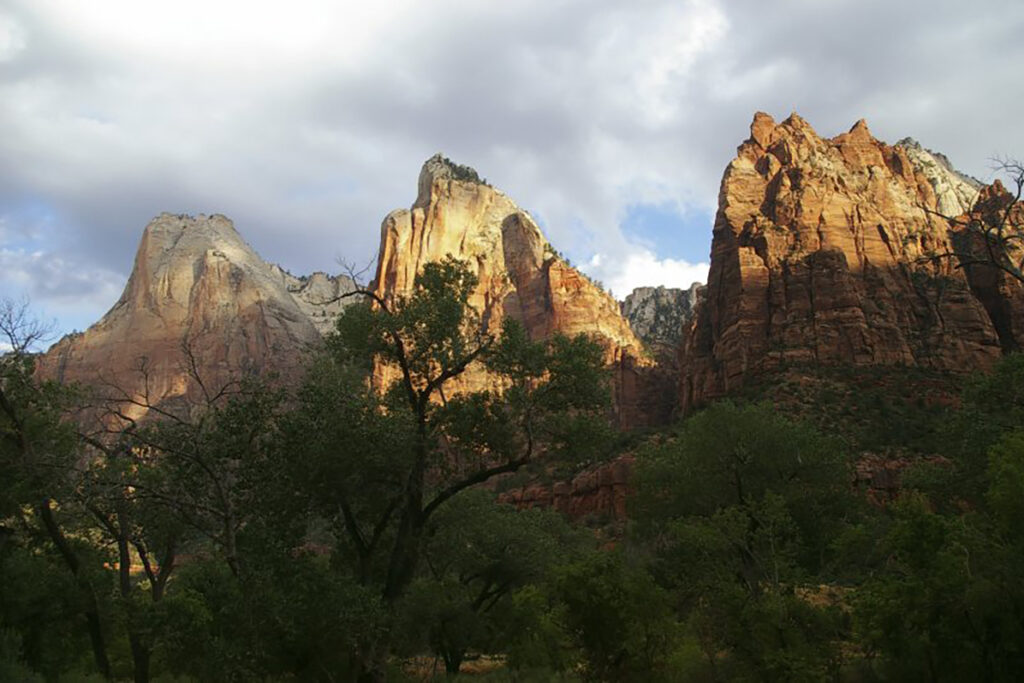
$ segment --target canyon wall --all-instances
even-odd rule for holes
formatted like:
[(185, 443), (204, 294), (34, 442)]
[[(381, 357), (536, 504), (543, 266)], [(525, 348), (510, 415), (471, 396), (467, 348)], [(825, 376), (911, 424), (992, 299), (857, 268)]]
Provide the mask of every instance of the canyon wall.
[[(567, 263), (548, 242), (533, 219), (505, 194), (481, 181), (475, 171), (437, 155), (426, 162), (420, 172), (417, 197), (411, 208), (392, 211), (383, 221), (374, 293), (387, 300), (410, 292), (421, 266), (449, 255), (467, 262), (480, 281), (470, 300), (490, 331), (498, 331), (506, 317), (519, 321), (531, 339), (544, 339), (558, 332), (571, 337), (581, 333), (594, 337), (603, 346), (607, 364), (612, 370), (615, 413), (619, 425), (627, 428), (645, 425), (667, 410), (651, 410), (654, 403), (675, 398), (652, 386), (655, 366), (609, 293)], [(459, 378), (458, 389), (469, 390), (490, 387), (491, 380), (482, 368), (474, 367)], [(392, 381), (393, 370), (379, 366), (375, 372), (378, 385)]]
[[(969, 213), (978, 197), (979, 183), (954, 171), (946, 159), (909, 140), (891, 146), (874, 138), (862, 120), (837, 138), (823, 139), (796, 113), (780, 123), (762, 112), (754, 116), (749, 139), (740, 146), (722, 179), (712, 241), (710, 275), (703, 302), (682, 341), (679, 398), (684, 411), (736, 389), (752, 376), (794, 365), (902, 365), (954, 371), (986, 369), (1008, 348), (1019, 346), (1024, 302), (1019, 285), (987, 269), (963, 269), (957, 259), (942, 256), (956, 251), (955, 232), (947, 218)], [(1006, 322), (998, 330), (990, 311), (1004, 310)]]

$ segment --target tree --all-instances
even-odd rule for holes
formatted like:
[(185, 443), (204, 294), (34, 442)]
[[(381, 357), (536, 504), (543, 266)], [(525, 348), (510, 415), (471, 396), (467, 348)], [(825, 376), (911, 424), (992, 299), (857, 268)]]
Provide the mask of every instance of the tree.
[(807, 598), (828, 564), (831, 542), (839, 534), (852, 510), (850, 478), (840, 445), (805, 426), (782, 418), (768, 405), (741, 406), (722, 401), (684, 422), (678, 437), (647, 448), (638, 455), (634, 509), (636, 540), (652, 554), (651, 570), (659, 584), (670, 590), (678, 612), (701, 644), (713, 679), (722, 674), (718, 652), (730, 652), (731, 677), (757, 672), (764, 680), (821, 680), (834, 669), (837, 654), (833, 644), (839, 624), (834, 610), (816, 608)]
[(1024, 412), (1022, 385), (1024, 357), (1014, 353), (997, 364), (992, 373), (973, 377), (965, 386), (961, 410), (950, 423), (946, 437), (948, 461), (913, 469), (904, 478), (905, 489), (899, 501), (885, 510), (874, 532), (869, 569), (852, 599), (855, 635), (882, 674), (901, 679), (924, 671), (930, 681), (973, 679), (991, 681), (1019, 680), (1024, 670), (1024, 654), (1020, 647), (1024, 633), (1024, 594), (1019, 586), (1024, 552), (1021, 499), (1024, 488), (1024, 436), (1019, 428)]
[(1019, 282), (1024, 284), (1024, 206), (1020, 203), (1024, 189), (1024, 164), (1014, 159), (1003, 159), (996, 168), (1008, 176), (1010, 190), (998, 179), (981, 190), (975, 204), (968, 213), (962, 216), (947, 216), (928, 210), (950, 223), (953, 250), (926, 256), (925, 261), (952, 260), (976, 279), (983, 279), (994, 270), (1009, 276)]
[(1024, 597), (1019, 582), (1022, 546), (1020, 532), (1002, 524), (1001, 492), (1021, 490), (1021, 464), (1024, 460), (1019, 440), (994, 453), (990, 492), (996, 515), (983, 511), (958, 515), (936, 513), (923, 496), (910, 491), (890, 509), (876, 548), (878, 558), (874, 569), (851, 597), (856, 637), (873, 665), (885, 678), (939, 681), (979, 680), (986, 681), (1016, 681), (1024, 671), (1024, 657), (1019, 646), (1024, 635)]
[[(148, 493), (156, 489), (156, 482), (166, 477), (164, 462), (150, 452), (139, 453), (128, 438), (109, 444), (89, 439), (92, 447), (83, 453), (84, 471), (71, 501), (83, 510), (82, 528), (94, 531), (89, 534), (97, 545), (109, 545), (116, 560), (119, 617), (128, 637), (135, 683), (145, 683), (150, 680), (151, 658), (157, 635), (155, 609), (163, 599), (177, 560), (177, 554), (185, 534), (182, 523), (163, 506), (153, 502)], [(142, 574), (132, 569), (136, 557), (141, 565)]]
[(607, 551), (594, 554), (562, 568), (557, 578), (557, 596), (565, 606), (564, 617), (567, 629), (584, 655), (588, 675), (597, 680), (670, 680), (665, 674), (666, 659), (671, 646), (678, 634), (677, 624), (670, 611), (668, 596), (642, 567), (632, 563), (619, 551)]
[[(467, 302), (477, 282), (465, 264), (450, 258), (424, 266), (411, 293), (387, 300), (364, 288), (351, 293), (368, 301), (348, 306), (338, 321), (338, 334), (330, 344), (331, 353), (315, 367), (285, 428), (285, 451), (293, 458), (296, 490), (302, 491), (313, 511), (327, 521), (335, 536), (337, 555), (363, 583), (376, 585), (385, 604), (394, 605), (415, 579), (422, 557), (425, 530), (435, 514), (463, 492), (528, 465), (543, 453), (546, 458), (580, 457), (580, 449), (593, 443), (586, 435), (602, 432), (608, 395), (600, 345), (584, 337), (531, 341), (514, 321), (506, 321), (499, 336), (493, 334)], [(489, 372), (488, 389), (453, 393), (452, 387), (471, 368)], [(364, 377), (373, 368), (394, 378), (378, 395)], [(381, 677), (382, 651), (364, 653), (374, 676)]]
[(557, 564), (568, 562), (586, 542), (555, 512), (536, 509), (519, 511), (508, 505), (497, 504), (489, 491), (475, 490), (455, 499), (433, 517), (426, 531), (423, 552), (426, 569), (412, 585), (401, 607), (402, 620), (414, 647), (420, 639), (443, 661), (448, 676), (456, 675), (469, 650), (494, 652), (515, 638), (506, 625), (507, 605), (515, 592), (529, 585), (544, 582)]
[(0, 303), (0, 333), (4, 336), (8, 349), (0, 358), (0, 474), (4, 475), (5, 484), (0, 495), (0, 518), (4, 519), (2, 537), (6, 540), (14, 531), (6, 522), (14, 518), (23, 529), (38, 529), (50, 542), (73, 577), (80, 599), (96, 667), (102, 677), (111, 678), (111, 668), (100, 610), (100, 600), (95, 568), (84, 560), (82, 544), (65, 531), (59, 501), (70, 501), (74, 492), (78, 442), (73, 427), (63, 418), (72, 394), (52, 382), (38, 382), (34, 375), (35, 364), (31, 352), (34, 345), (45, 338), (45, 328), (31, 317), (26, 303), (17, 304), (5, 298)]

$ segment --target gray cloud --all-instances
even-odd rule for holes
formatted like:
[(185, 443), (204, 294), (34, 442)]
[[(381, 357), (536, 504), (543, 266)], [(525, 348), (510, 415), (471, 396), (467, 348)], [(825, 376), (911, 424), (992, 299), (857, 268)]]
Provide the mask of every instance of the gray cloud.
[[(796, 109), (823, 135), (835, 135), (863, 116), (882, 140), (912, 135), (978, 177), (990, 177), (989, 158), (997, 154), (1024, 155), (1024, 136), (1016, 120), (1022, 98), (1017, 77), (1024, 6), (1013, 2), (989, 2), (984, 10), (959, 2), (656, 0), (629, 3), (575, 0), (498, 3), (408, 2), (341, 11), (332, 2), (296, 2), (283, 14), (277, 5), (252, 2), (242, 23), (233, 12), (186, 0), (148, 17), (136, 2), (112, 2), (107, 16), (93, 17), (68, 0), (13, 0), (0, 15), (0, 228), (5, 267), (23, 275), (3, 281), (55, 306), (66, 292), (85, 292), (94, 319), (116, 298), (116, 279), (126, 277), (141, 227), (160, 211), (226, 213), (263, 256), (298, 272), (336, 269), (335, 258), (364, 259), (375, 251), (380, 220), (389, 210), (412, 202), (419, 163), (438, 150), (475, 168), (542, 220), (551, 240), (604, 281), (628, 284), (624, 262), (647, 263), (654, 251), (685, 242), (688, 253), (706, 253), (711, 228), (680, 220), (679, 233), (651, 243), (621, 229), (629, 205), (673, 206), (690, 216), (713, 213), (721, 171), (743, 139), (755, 109), (781, 117)], [(592, 258), (600, 254), (634, 254), (635, 259)], [(689, 263), (674, 271), (689, 278)]]

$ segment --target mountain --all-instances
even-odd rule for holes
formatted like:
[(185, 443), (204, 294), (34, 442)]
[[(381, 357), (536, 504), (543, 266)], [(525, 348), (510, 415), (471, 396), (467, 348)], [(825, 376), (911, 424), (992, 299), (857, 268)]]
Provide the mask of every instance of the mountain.
[[(184, 396), (197, 397), (201, 389), (192, 375), (197, 374), (208, 389), (220, 386), (246, 372), (272, 371), (287, 377), (300, 369), (304, 352), (319, 342), (322, 332), (329, 328), (342, 303), (321, 304), (352, 288), (348, 278), (332, 278), (320, 273), (300, 279), (264, 261), (240, 236), (229, 219), (220, 215), (193, 217), (163, 213), (146, 225), (129, 279), (121, 298), (103, 318), (84, 332), (64, 337), (41, 358), (39, 372), (44, 376), (100, 387), (103, 394), (131, 396), (135, 402), (155, 404)], [(146, 413), (142, 405), (125, 406), (131, 418)], [(188, 371), (188, 355), (194, 358), (197, 373)]]
[(704, 286), (695, 282), (687, 289), (658, 287), (640, 287), (633, 290), (620, 304), (621, 312), (637, 335), (649, 348), (670, 350), (674, 354), (681, 341), (684, 330), (692, 317)]
[[(605, 348), (605, 359), (613, 371), (615, 413), (620, 426), (633, 427), (664, 419), (672, 408), (659, 405), (674, 400), (650, 384), (656, 368), (610, 294), (566, 262), (548, 242), (531, 216), (500, 191), (483, 182), (474, 170), (454, 163), (438, 154), (425, 162), (419, 176), (417, 197), (411, 208), (393, 211), (383, 220), (375, 286), (377, 295), (387, 299), (409, 292), (422, 265), (450, 255), (468, 262), (480, 281), (470, 300), (490, 330), (499, 330), (504, 318), (519, 320), (531, 339), (542, 339), (556, 333), (593, 335)], [(490, 382), (484, 370), (473, 370), (460, 378), (462, 389), (482, 388)], [(387, 368), (377, 368), (377, 380), (380, 384), (390, 379)]]
[(956, 172), (946, 159), (909, 140), (891, 146), (874, 138), (863, 120), (847, 133), (825, 140), (795, 113), (779, 124), (766, 114), (757, 113), (749, 134), (723, 175), (713, 233), (709, 279), (702, 305), (684, 339), (681, 353), (680, 404), (685, 410), (735, 390), (756, 375), (795, 366), (903, 366), (955, 372), (988, 368), (1007, 349), (1020, 347), (1024, 302), (1020, 285), (983, 268), (961, 268), (955, 258), (935, 258), (957, 250), (956, 237), (945, 217), (970, 212), (979, 192), (979, 183)]

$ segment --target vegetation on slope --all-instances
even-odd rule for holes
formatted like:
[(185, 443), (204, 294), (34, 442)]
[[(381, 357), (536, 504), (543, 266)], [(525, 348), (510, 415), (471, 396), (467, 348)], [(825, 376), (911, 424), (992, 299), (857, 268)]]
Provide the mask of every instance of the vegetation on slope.
[[(816, 372), (794, 368), (736, 401), (719, 403), (639, 443), (629, 525), (612, 548), (552, 512), (499, 506), (487, 481), (535, 462), (581, 463), (608, 449), (602, 408), (608, 399), (598, 349), (585, 338), (531, 342), (513, 325), (488, 338), (466, 303), (473, 281), (463, 265), (450, 261), (427, 268), (408, 299), (348, 307), (327, 352), (310, 368), (307, 382), (290, 396), (250, 380), (207, 390), (190, 405), (151, 406), (163, 418), (140, 424), (111, 412), (99, 433), (71, 421), (87, 393), (36, 381), (22, 339), (36, 330), (11, 306), (0, 322), (14, 350), (0, 360), (0, 680), (423, 680), (435, 675), (485, 680), (732, 681), (1020, 680), (1024, 665), (1024, 356), (1009, 356), (994, 372), (958, 386), (947, 377), (900, 369)], [(875, 504), (853, 486), (853, 471), (865, 452), (908, 460), (896, 500)], [(444, 388), (473, 362), (503, 376), (504, 391), (453, 395)], [(373, 361), (389, 362), (397, 379), (382, 393), (366, 385)]]

